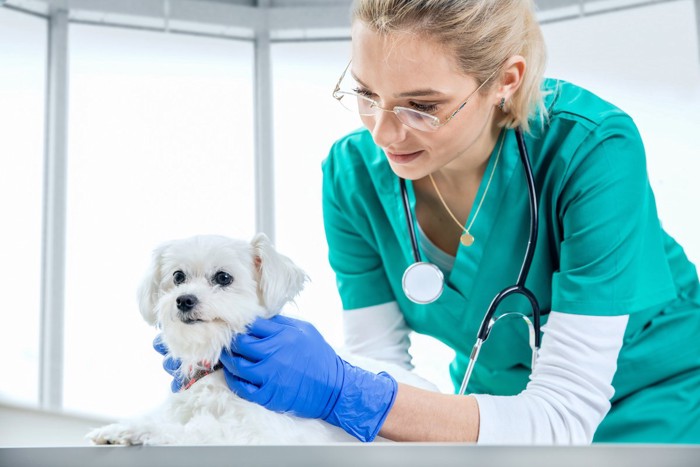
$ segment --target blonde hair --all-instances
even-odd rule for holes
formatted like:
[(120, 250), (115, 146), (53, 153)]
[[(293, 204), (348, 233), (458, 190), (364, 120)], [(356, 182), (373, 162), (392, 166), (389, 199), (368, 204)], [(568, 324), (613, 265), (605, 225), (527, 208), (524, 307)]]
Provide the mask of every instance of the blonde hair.
[(403, 33), (408, 32), (431, 40), (453, 52), (462, 71), (476, 79), (480, 85), (492, 74), (496, 73), (495, 79), (485, 85), (481, 92), (485, 92), (499, 80), (498, 69), (511, 57), (517, 54), (525, 58), (526, 66), (522, 84), (506, 104), (507, 112), (499, 124), (508, 127), (521, 126), (524, 131), (529, 131), (528, 119), (538, 112), (541, 119), (546, 117), (541, 86), (546, 60), (545, 45), (539, 25), (535, 17), (533, 0), (355, 0), (353, 8), (353, 21), (360, 21), (372, 30), (381, 34)]

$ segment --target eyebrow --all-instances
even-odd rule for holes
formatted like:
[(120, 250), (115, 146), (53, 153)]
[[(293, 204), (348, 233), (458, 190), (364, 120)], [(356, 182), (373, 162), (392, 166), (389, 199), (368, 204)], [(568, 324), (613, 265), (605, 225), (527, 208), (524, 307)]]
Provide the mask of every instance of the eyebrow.
[[(424, 97), (428, 96), (433, 97), (442, 97), (446, 95), (439, 91), (429, 88), (424, 89), (419, 89), (405, 92), (398, 94), (394, 94), (393, 97), (396, 98)], [(370, 88), (366, 84), (361, 81), (351, 70), (351, 74), (354, 79), (361, 85), (367, 88)]]

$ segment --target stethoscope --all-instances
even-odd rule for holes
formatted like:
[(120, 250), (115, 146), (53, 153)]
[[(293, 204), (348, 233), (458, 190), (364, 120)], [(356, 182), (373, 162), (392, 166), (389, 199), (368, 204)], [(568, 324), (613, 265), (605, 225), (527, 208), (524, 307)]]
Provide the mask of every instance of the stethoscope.
[[(538, 232), (538, 215), (537, 196), (531, 163), (521, 128), (517, 127), (515, 131), (521, 162), (527, 179), (530, 216), (530, 229), (527, 247), (518, 277), (515, 284), (505, 288), (493, 298), (484, 316), (478, 331), (476, 341), (471, 352), (468, 365), (458, 394), (464, 395), (482, 345), (489, 336), (492, 328), (496, 321), (507, 316), (520, 316), (529, 326), (529, 342), (533, 352), (531, 367), (534, 371), (536, 357), (540, 346), (540, 309), (536, 297), (525, 285), (534, 254)], [(419, 304), (430, 304), (441, 296), (445, 283), (443, 273), (436, 265), (421, 260), (414, 224), (413, 214), (410, 209), (405, 179), (400, 178), (401, 195), (411, 241), (415, 262), (405, 270), (402, 280), (402, 286), (404, 293), (409, 300)], [(515, 294), (519, 294), (527, 298), (531, 306), (533, 319), (517, 312), (506, 313), (495, 319), (493, 317), (500, 303), (506, 298)]]

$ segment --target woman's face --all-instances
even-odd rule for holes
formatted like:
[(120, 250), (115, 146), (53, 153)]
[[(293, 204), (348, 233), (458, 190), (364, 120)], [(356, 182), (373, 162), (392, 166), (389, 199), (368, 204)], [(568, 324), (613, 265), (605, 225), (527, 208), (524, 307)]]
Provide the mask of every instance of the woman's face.
[[(359, 85), (359, 91), (377, 102), (383, 109), (392, 109), (397, 106), (420, 110), (437, 116), (443, 123), (479, 85), (476, 80), (460, 71), (455, 58), (436, 43), (406, 33), (383, 36), (371, 31), (361, 21), (356, 21), (352, 30), (352, 60), (350, 72)], [(393, 171), (400, 177), (415, 180), (442, 169), (474, 170), (482, 166), (488, 158), (494, 143), (496, 97), (491, 93), (476, 92), (465, 107), (446, 125), (433, 132), (420, 131), (407, 127), (399, 121), (393, 112), (378, 112), (377, 116), (361, 116), (365, 126), (369, 129), (376, 144), (384, 150)]]

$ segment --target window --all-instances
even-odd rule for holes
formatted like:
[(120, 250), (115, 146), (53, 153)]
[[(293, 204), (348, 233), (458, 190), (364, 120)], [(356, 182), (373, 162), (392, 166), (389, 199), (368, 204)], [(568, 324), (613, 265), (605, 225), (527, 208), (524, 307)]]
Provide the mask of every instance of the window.
[(41, 260), (42, 194), (44, 143), (44, 112), (46, 65), (46, 21), (4, 9), (0, 9), (0, 122), (0, 217), (2, 224), (0, 231), (0, 280), (4, 314), (0, 328), (0, 349), (5, 365), (0, 383), (0, 397), (31, 405), (38, 404)]
[(307, 272), (311, 279), (296, 301), (300, 317), (312, 321), (330, 343), (337, 346), (343, 343), (341, 313), (342, 308), (335, 284), (335, 276), (328, 263), (321, 202), (321, 163), (328, 153), (333, 142), (344, 134), (361, 126), (360, 118), (343, 109), (331, 96), (335, 83), (350, 59), (350, 42), (311, 42), (276, 44), (272, 46), (274, 123), (276, 230), (276, 247), (289, 256)]
[(64, 404), (67, 409), (117, 417), (127, 417), (158, 405), (169, 388), (169, 378), (161, 368), (161, 358), (150, 346), (156, 331), (141, 319), (135, 294), (154, 247), (163, 241), (198, 234), (219, 234), (251, 239), (254, 233), (254, 219), (252, 47), (251, 43), (101, 27), (72, 25), (70, 31), (69, 135)]

